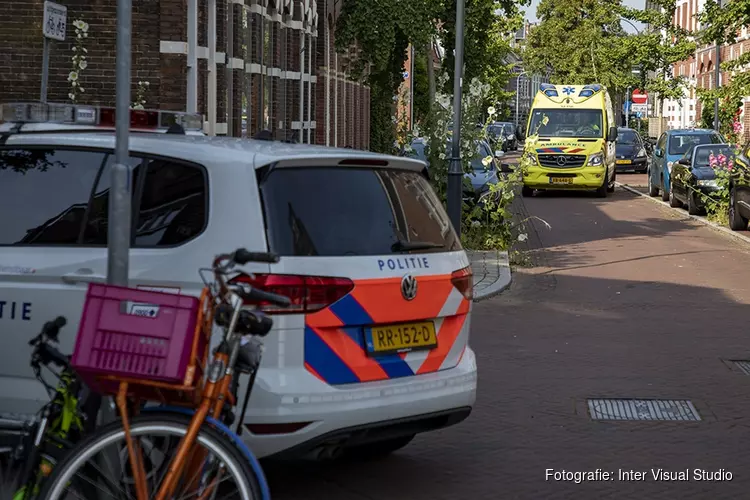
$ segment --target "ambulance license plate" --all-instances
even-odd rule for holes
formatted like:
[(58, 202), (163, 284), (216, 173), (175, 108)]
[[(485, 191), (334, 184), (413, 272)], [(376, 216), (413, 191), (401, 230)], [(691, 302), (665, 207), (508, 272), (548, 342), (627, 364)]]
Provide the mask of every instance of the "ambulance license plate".
[(561, 184), (565, 185), (574, 183), (573, 182), (573, 178), (571, 177), (550, 177), (550, 183), (553, 184)]
[(437, 337), (434, 322), (430, 321), (407, 323), (375, 326), (365, 329), (365, 337), (367, 352), (373, 355), (387, 354), (422, 349), (430, 349), (437, 346)]

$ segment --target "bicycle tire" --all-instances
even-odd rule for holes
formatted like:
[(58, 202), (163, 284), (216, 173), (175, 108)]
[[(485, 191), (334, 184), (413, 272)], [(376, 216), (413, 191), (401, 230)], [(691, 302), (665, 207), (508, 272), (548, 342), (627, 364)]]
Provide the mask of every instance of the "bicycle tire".
[[(118, 420), (100, 428), (76, 445), (61, 462), (56, 465), (51, 474), (43, 483), (38, 500), (60, 500), (65, 488), (70, 482), (76, 471), (94, 457), (96, 453), (118, 438), (124, 439), (124, 429)], [(264, 476), (260, 476), (251, 466), (247, 457), (226, 434), (210, 425), (204, 423), (195, 441), (217, 455), (238, 480), (242, 480), (244, 488), (236, 498), (240, 500), (270, 500), (270, 496), (261, 494), (267, 490)], [(186, 432), (191, 420), (190, 416), (176, 413), (158, 413), (154, 412), (132, 418), (130, 424), (131, 435), (148, 436), (147, 430), (169, 432), (180, 439)]]

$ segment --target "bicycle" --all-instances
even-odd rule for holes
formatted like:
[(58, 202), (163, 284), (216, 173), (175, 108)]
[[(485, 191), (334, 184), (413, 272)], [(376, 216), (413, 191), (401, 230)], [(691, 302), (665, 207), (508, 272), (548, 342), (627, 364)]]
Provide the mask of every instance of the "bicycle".
[[(30, 364), (36, 379), (42, 383), (50, 396), (50, 402), (44, 405), (37, 418), (24, 426), (22, 441), (13, 452), (13, 461), (21, 463), (21, 470), (17, 483), (18, 488), (13, 496), (13, 500), (28, 500), (34, 497), (39, 491), (40, 484), (69, 448), (86, 433), (92, 431), (100, 398), (94, 395), (85, 396), (86, 389), (70, 366), (69, 358), (58, 351), (52, 344), (57, 344), (59, 332), (68, 322), (61, 316), (53, 320), (45, 323), (40, 333), (28, 342), (33, 348)], [(55, 388), (42, 377), (42, 367), (45, 367), (60, 380)], [(53, 370), (53, 366), (59, 369), (59, 374)]]
[[(210, 270), (215, 278), (211, 284), (200, 274), (206, 284), (201, 294), (195, 339), (209, 337), (214, 323), (223, 330), (221, 342), (210, 358), (194, 348), (192, 368), (204, 374), (180, 385), (152, 380), (100, 375), (97, 381), (116, 384), (103, 392), (115, 393), (121, 420), (100, 428), (83, 440), (55, 467), (45, 483), (40, 498), (47, 500), (61, 500), (69, 487), (75, 489), (84, 484), (94, 485), (101, 490), (105, 485), (116, 490), (110, 497), (162, 500), (176, 498), (206, 498), (270, 499), (270, 492), (259, 463), (239, 437), (243, 420), (262, 353), (262, 342), (258, 339), (268, 334), (274, 322), (262, 312), (243, 308), (243, 301), (263, 301), (282, 307), (290, 305), (289, 298), (226, 280), (236, 264), (243, 265), (251, 261), (272, 263), (279, 260), (274, 254), (253, 253), (241, 249), (216, 257)], [(233, 409), (237, 403), (238, 377), (243, 374), (251, 376), (236, 433), (229, 428), (233, 420)], [(158, 402), (159, 406), (145, 408), (138, 414), (131, 417), (128, 405), (137, 410), (143, 400)], [(114, 449), (97, 462), (94, 458), (110, 444)], [(228, 493), (224, 486), (228, 477), (234, 480), (236, 488)], [(187, 495), (176, 493), (183, 487), (195, 492)], [(102, 471), (96, 463), (105, 465), (110, 470)], [(118, 468), (122, 478), (116, 481)]]

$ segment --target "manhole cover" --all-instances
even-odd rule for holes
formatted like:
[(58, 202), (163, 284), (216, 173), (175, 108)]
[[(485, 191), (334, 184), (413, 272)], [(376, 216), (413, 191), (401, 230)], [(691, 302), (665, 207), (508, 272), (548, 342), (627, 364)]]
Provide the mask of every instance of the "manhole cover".
[(591, 418), (595, 420), (635, 420), (642, 421), (646, 420), (661, 421), (697, 421), (702, 420), (696, 409), (689, 400), (667, 400), (629, 399), (589, 399), (588, 404)]
[(750, 361), (744, 361), (736, 360), (732, 362), (745, 374), (750, 376)]

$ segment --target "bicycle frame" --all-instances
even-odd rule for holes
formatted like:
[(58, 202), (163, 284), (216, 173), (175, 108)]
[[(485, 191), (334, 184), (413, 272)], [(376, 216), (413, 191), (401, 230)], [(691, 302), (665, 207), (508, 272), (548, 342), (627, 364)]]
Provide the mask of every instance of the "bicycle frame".
[[(67, 440), (71, 430), (84, 432), (83, 420), (79, 411), (79, 401), (73, 390), (77, 382), (75, 374), (65, 369), (61, 375), (52, 401), (45, 406), (37, 427), (32, 445), (31, 453), (26, 460), (21, 485), (14, 495), (12, 500), (27, 500), (37, 494), (42, 478), (48, 476), (54, 465), (42, 455), (41, 448), (45, 442), (60, 447), (70, 446)], [(59, 408), (59, 412), (52, 416), (53, 408)], [(36, 473), (32, 472), (36, 467)]]
[[(173, 497), (178, 481), (186, 467), (191, 472), (201, 469), (205, 456), (189, 456), (202, 426), (207, 421), (218, 422), (226, 403), (235, 406), (236, 400), (230, 389), (242, 336), (235, 332), (243, 305), (243, 301), (239, 294), (228, 288), (222, 275), (231, 268), (229, 264), (223, 267), (219, 266), (220, 261), (230, 259), (229, 255), (220, 255), (214, 261), (213, 270), (218, 286), (218, 299), (229, 303), (233, 310), (223, 341), (207, 364), (207, 377), (201, 389), (200, 402), (194, 412), (189, 426), (178, 446), (156, 495), (154, 500), (165, 500)], [(130, 432), (130, 424), (128, 406), (128, 382), (121, 382), (115, 400), (121, 416), (135, 487), (136, 500), (149, 500), (149, 495), (146, 474), (139, 447), (132, 439)], [(216, 303), (210, 290), (207, 286), (203, 291), (201, 299), (210, 298), (210, 307), (215, 309)], [(208, 485), (209, 495), (215, 486), (216, 480), (212, 485)], [(200, 474), (189, 476), (198, 478)], [(205, 318), (199, 317), (199, 322)]]

